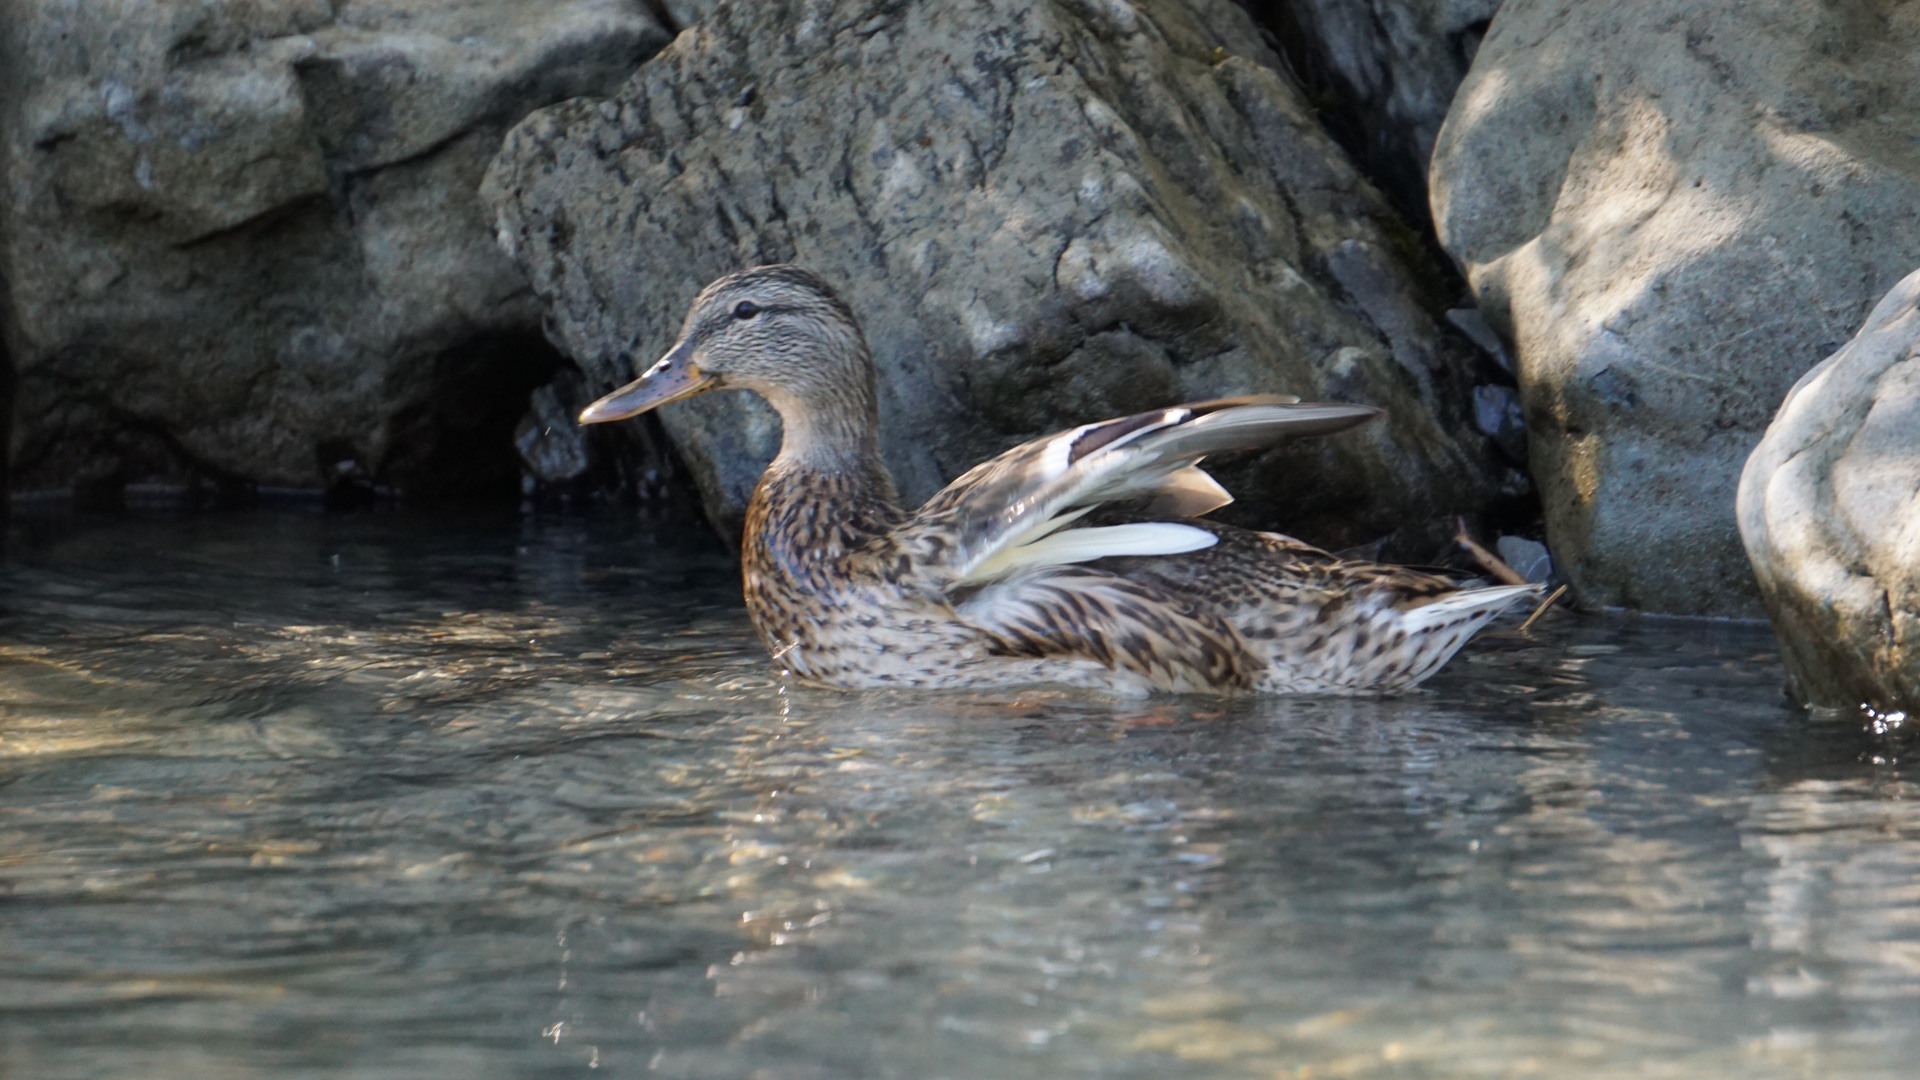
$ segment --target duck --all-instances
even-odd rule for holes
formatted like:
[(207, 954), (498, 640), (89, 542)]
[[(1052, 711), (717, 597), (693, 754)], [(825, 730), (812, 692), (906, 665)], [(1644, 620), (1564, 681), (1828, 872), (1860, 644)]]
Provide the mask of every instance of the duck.
[(592, 402), (577, 417), (582, 425), (620, 421), (699, 394), (739, 388), (761, 395), (783, 421), (781, 445), (749, 499), (742, 548), (743, 591), (750, 620), (777, 665), (799, 682), (843, 689), (1067, 687), (1134, 697), (1162, 693), (1383, 695), (1410, 690), (1429, 678), (1494, 617), (1541, 591), (1537, 584), (1470, 588), (1428, 571), (1345, 559), (1285, 535), (1234, 527), (1204, 518), (1233, 498), (1199, 465), (1207, 456), (1342, 432), (1381, 415), (1373, 406), (1263, 394), (1191, 403), (1095, 422), (1021, 444), (967, 471), (916, 509), (904, 508), (881, 455), (875, 360), (854, 312), (822, 277), (797, 265), (757, 266), (719, 278), (697, 294), (672, 347), (637, 379)]

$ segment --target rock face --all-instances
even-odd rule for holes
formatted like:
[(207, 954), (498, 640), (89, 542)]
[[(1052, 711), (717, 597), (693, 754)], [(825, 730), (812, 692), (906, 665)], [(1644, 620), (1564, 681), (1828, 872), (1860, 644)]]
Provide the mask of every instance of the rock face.
[(1849, 707), (1865, 704), (1884, 712), (1920, 712), (1920, 276), (1920, 271), (1906, 278), (1876, 306), (1856, 338), (1797, 382), (1744, 469), (1739, 491), (1738, 524), (1799, 697), (1810, 704)]
[[(604, 387), (627, 381), (673, 341), (689, 301), (708, 280), (745, 265), (795, 260), (833, 280), (862, 319), (882, 367), (883, 448), (907, 499), (919, 500), (980, 459), (1049, 430), (1176, 401), (1258, 391), (1373, 402), (1390, 410), (1390, 421), (1338, 439), (1290, 447), (1226, 471), (1243, 510), (1329, 543), (1374, 537), (1415, 519), (1481, 504), (1504, 481), (1483, 440), (1471, 433), (1460, 339), (1440, 331), (1393, 252), (1407, 232), (1321, 131), (1243, 13), (1231, 1), (968, 0), (947, 4), (836, 0), (722, 5), (685, 32), (610, 100), (569, 102), (536, 114), (511, 134), (482, 191), (497, 216), (499, 236), (550, 308), (549, 332)], [(717, 520), (734, 520), (777, 439), (777, 418), (746, 395), (714, 395), (667, 408), (662, 415)]]
[(1515, 342), (1534, 478), (1540, 487), (1554, 553), (1585, 601), (1668, 613), (1757, 615), (1759, 601), (1733, 519), (1736, 476), (1783, 394), (1806, 369), (1835, 348), (1920, 253), (1920, 82), (1920, 6), (1884, 0), (1812, 5), (1795, 0), (1617, 0), (1508, 0), (1494, 20), (1440, 135), (1431, 170), (1439, 237), (1465, 268), (1484, 312)]
[(1294, 0), (1288, 3), (1249, 6), (1269, 18), (1290, 60), (1309, 82), (1324, 87), (1332, 98), (1322, 115), (1344, 118), (1350, 130), (1340, 132), (1342, 142), (1357, 156), (1366, 172), (1401, 204), (1424, 208), (1427, 201), (1427, 166), (1448, 108), (1502, 0)]
[(117, 483), (132, 478), (193, 473), (275, 484), (311, 484), (344, 461), (427, 493), (513, 479), (511, 432), (531, 390), (559, 360), (538, 336), (539, 311), (519, 274), (497, 249), (473, 192), (505, 129), (537, 105), (611, 89), (670, 37), (645, 4), (623, 0), (262, 0), (245, 4), (190, 0), (92, 6), (67, 0), (15, 0), (0, 23), (0, 266), (0, 326), (19, 372), (14, 478), (21, 488)]

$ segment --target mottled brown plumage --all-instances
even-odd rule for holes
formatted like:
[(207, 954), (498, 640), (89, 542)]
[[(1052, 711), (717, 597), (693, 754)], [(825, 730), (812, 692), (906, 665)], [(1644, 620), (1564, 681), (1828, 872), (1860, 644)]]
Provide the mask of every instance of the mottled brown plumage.
[(1533, 585), (1465, 590), (1434, 574), (1337, 558), (1291, 538), (1196, 519), (1230, 499), (1196, 464), (1208, 454), (1343, 430), (1377, 414), (1370, 407), (1257, 397), (1193, 404), (1094, 424), (1022, 445), (962, 476), (916, 511), (903, 510), (878, 452), (873, 361), (852, 313), (824, 282), (799, 267), (771, 265), (722, 278), (696, 298), (675, 347), (647, 374), (584, 410), (582, 423), (620, 419), (705, 390), (733, 387), (759, 392), (781, 413), (783, 446), (753, 493), (746, 525), (744, 589), (751, 618), (774, 658), (801, 679), (836, 686), (971, 687), (1055, 683), (1130, 693), (1162, 691), (1380, 693), (1408, 689), (1428, 677), (1494, 615), (1538, 591)]

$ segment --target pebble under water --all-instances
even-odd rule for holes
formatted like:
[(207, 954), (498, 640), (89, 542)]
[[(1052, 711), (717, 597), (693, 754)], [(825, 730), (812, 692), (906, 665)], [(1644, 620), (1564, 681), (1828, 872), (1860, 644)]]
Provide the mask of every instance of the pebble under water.
[(1908, 731), (1794, 709), (1765, 628), (1555, 615), (1529, 633), (1487, 634), (1419, 693), (1391, 700), (1114, 701), (1063, 693), (842, 694), (782, 686), (747, 626), (732, 566), (705, 542), (614, 520), (266, 512), (18, 522), (0, 578), (0, 1077), (522, 1078), (585, 1075), (685, 1078), (1700, 1077), (1909, 1076), (1920, 1051), (1920, 801)]

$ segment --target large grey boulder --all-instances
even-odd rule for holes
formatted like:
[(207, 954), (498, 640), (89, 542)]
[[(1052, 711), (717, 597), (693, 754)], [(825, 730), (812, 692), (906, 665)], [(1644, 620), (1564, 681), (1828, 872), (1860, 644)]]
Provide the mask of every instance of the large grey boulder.
[(1811, 704), (1848, 707), (1865, 704), (1885, 712), (1920, 713), (1920, 271), (1908, 276), (1877, 305), (1856, 337), (1797, 382), (1746, 465), (1739, 489), (1738, 514), (1740, 529), (1798, 696)]
[(1920, 96), (1920, 6), (1888, 0), (1819, 4), (1790, 0), (1508, 0), (1494, 20), (1440, 135), (1432, 166), (1433, 202), (1440, 238), (1465, 268), (1484, 313), (1514, 341), (1531, 454), (1555, 556), (1586, 601), (1679, 614), (1756, 615), (1761, 609), (1734, 520), (1735, 479), (1782, 396), (1801, 374), (1844, 341), (1874, 301), (1920, 259)]
[[(484, 463), (512, 468), (510, 435), (531, 390), (558, 360), (539, 338), (539, 311), (518, 271), (498, 252), (474, 191), (506, 128), (536, 106), (613, 88), (670, 36), (639, 0), (262, 0), (243, 4), (180, 0), (125, 4), (14, 0), (0, 19), (0, 236), (0, 327), (19, 372), (14, 472), (20, 487), (59, 487), (192, 472), (273, 484), (311, 485), (341, 463), (427, 491), (483, 481)], [(478, 462), (482, 437), (500, 452)]]
[[(683, 33), (610, 100), (569, 102), (537, 113), (511, 133), (483, 188), (505, 245), (548, 305), (555, 339), (604, 387), (627, 381), (673, 341), (690, 298), (710, 279), (746, 265), (796, 260), (834, 281), (861, 317), (881, 363), (884, 452), (908, 499), (920, 499), (980, 459), (1052, 429), (1181, 400), (1263, 391), (1372, 402), (1389, 410), (1388, 422), (1346, 436), (1285, 449), (1227, 471), (1246, 514), (1333, 543), (1370, 538), (1415, 521), (1479, 505), (1507, 479), (1465, 417), (1471, 391), (1459, 381), (1464, 344), (1439, 331), (1394, 252), (1407, 233), (1323, 133), (1241, 10), (1229, 0), (1084, 3), (1061, 0), (966, 0), (938, 5), (836, 0), (722, 5)], [(777, 418), (746, 395), (710, 395), (662, 411), (715, 519), (734, 522), (777, 440)]]

